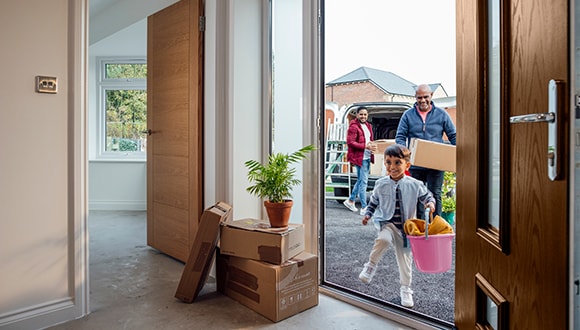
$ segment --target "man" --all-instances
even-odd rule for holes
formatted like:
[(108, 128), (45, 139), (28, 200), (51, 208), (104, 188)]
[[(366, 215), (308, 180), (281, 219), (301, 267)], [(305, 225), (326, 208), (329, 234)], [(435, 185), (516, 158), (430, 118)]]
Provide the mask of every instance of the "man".
[(349, 198), (342, 203), (349, 209), (354, 212), (358, 210), (355, 205), (356, 198), (359, 197), (361, 208), (360, 214), (363, 216), (367, 205), (366, 194), (370, 169), (370, 162), (374, 163), (374, 157), (373, 152), (376, 151), (376, 146), (373, 142), (373, 134), (371, 124), (367, 122), (368, 116), (368, 110), (364, 107), (358, 107), (356, 114), (356, 118), (350, 121), (347, 133), (347, 161), (355, 166), (357, 175), (357, 180)]
[[(400, 120), (395, 138), (396, 143), (409, 147), (409, 142), (411, 138), (417, 138), (436, 142), (443, 143), (443, 132), (445, 134), (452, 145), (456, 145), (456, 129), (448, 113), (444, 110), (436, 106), (432, 100), (433, 93), (428, 84), (421, 84), (416, 89), (415, 96), (416, 100), (415, 104), (404, 112)], [(441, 215), (441, 190), (444, 177), (444, 171), (415, 166), (411, 166), (410, 171), (411, 176), (424, 182), (435, 198), (436, 203), (434, 215)], [(418, 205), (418, 217), (424, 218), (424, 209), (422, 205)]]

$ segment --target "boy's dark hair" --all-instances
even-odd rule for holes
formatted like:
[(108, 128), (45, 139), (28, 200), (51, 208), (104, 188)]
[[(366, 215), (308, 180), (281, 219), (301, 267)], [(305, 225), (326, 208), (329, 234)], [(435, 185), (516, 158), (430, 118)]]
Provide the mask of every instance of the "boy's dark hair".
[(384, 153), (384, 156), (388, 156), (395, 157), (402, 159), (403, 159), (408, 162), (410, 162), (411, 151), (409, 149), (402, 145), (396, 144), (394, 144), (387, 147)]

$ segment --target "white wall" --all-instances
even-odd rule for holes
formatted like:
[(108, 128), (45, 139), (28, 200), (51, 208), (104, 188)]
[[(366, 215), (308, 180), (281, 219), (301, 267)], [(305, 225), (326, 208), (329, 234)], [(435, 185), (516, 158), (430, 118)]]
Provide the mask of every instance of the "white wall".
[[(262, 140), (262, 93), (267, 92), (262, 85), (262, 16), (261, 6), (262, 0), (229, 0), (230, 26), (228, 33), (229, 50), (229, 89), (231, 102), (228, 106), (228, 115), (231, 119), (230, 126), (231, 137), (230, 142), (232, 156), (228, 171), (231, 175), (230, 189), (233, 217), (235, 219), (261, 217), (263, 208), (262, 204), (255, 196), (251, 195), (245, 190), (249, 185), (246, 176), (247, 172), (244, 165), (245, 161), (252, 159), (260, 160), (262, 156), (261, 150)], [(212, 112), (211, 108), (205, 111)]]
[(143, 19), (89, 46), (88, 103), (88, 112), (89, 180), (89, 210), (146, 210), (146, 161), (116, 161), (97, 159), (97, 128), (98, 124), (97, 99), (98, 92), (97, 57), (110, 56), (132, 56), (147, 57), (147, 20)]
[[(82, 234), (86, 220), (83, 206), (86, 201), (83, 160), (85, 133), (81, 124), (84, 119), (83, 97), (84, 82), (82, 78), (84, 35), (85, 29), (81, 21), (84, 1), (55, 0), (51, 1), (0, 1), (0, 71), (2, 75), (0, 82), (0, 321), (0, 328), (14, 321), (25, 320), (19, 323), (22, 328), (38, 328), (37, 319), (48, 310), (58, 311), (51, 315), (52, 323), (83, 315), (87, 288), (84, 245), (86, 237)], [(41, 94), (35, 92), (35, 78), (38, 74), (57, 77), (58, 94)]]
[[(302, 1), (296, 0), (275, 0), (273, 4), (273, 18), (272, 55), (274, 59), (273, 72), (274, 79), (273, 86), (273, 152), (291, 153), (308, 144), (303, 141), (304, 118), (303, 113), (303, 64), (302, 57), (303, 53), (302, 16)], [(293, 188), (292, 192), (295, 202), (292, 209), (290, 223), (303, 223), (303, 204), (300, 197), (303, 193), (302, 184)], [(302, 178), (302, 162), (295, 165), (297, 178)]]

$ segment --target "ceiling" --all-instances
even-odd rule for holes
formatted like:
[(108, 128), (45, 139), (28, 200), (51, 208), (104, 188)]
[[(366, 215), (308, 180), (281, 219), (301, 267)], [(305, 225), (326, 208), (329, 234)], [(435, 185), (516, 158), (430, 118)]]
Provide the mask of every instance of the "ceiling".
[(105, 10), (108, 6), (109, 7), (117, 2), (121, 1), (119, 0), (89, 0), (89, 16), (93, 16), (98, 14)]

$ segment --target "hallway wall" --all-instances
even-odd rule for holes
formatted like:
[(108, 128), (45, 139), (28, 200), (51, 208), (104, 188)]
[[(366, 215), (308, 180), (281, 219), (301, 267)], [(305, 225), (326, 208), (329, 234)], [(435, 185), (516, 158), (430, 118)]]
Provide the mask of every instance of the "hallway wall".
[[(85, 141), (83, 127), (80, 123), (84, 119), (82, 65), (83, 44), (82, 1), (55, 0), (51, 1), (0, 1), (0, 42), (2, 46), (0, 66), (0, 154), (0, 291), (0, 327), (19, 319), (25, 319), (19, 326), (31, 329), (40, 327), (36, 320), (49, 310), (58, 311), (51, 315), (53, 322), (74, 318), (83, 314), (82, 306), (87, 282), (85, 268), (80, 266), (83, 261), (83, 248), (86, 237), (77, 233), (73, 228), (82, 228), (83, 213), (86, 196), (83, 168), (81, 164)], [(57, 94), (36, 93), (35, 88), (35, 77), (40, 75), (57, 77)]]

